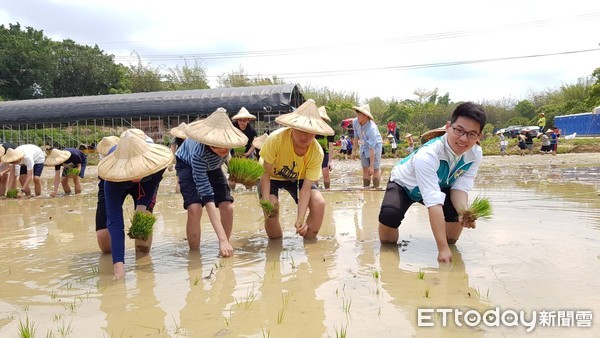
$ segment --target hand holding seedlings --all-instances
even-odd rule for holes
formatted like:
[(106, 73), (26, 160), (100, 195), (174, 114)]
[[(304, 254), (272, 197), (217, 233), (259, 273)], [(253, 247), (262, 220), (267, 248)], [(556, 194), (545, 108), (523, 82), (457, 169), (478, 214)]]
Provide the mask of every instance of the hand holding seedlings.
[(308, 230), (308, 225), (305, 223), (297, 221), (295, 224), (296, 232), (298, 234), (304, 237), (306, 234)]
[(479, 218), (490, 218), (492, 214), (492, 209), (489, 200), (490, 199), (477, 197), (471, 204), (468, 209), (459, 212), (460, 222), (463, 227), (472, 228), (476, 227), (475, 221)]
[(269, 201), (265, 200), (260, 200), (260, 205), (263, 210), (265, 217), (269, 219), (272, 218), (276, 218), (278, 215), (279, 208), (279, 204), (274, 204)]

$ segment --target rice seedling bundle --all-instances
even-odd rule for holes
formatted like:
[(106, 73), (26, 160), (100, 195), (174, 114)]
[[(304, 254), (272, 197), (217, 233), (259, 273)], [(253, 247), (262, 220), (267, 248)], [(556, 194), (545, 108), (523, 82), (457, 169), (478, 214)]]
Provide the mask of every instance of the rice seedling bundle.
[(246, 150), (245, 146), (243, 146), (241, 147), (233, 148), (235, 158), (236, 157), (244, 157)]
[(131, 221), (131, 225), (128, 231), (128, 236), (133, 239), (147, 240), (152, 234), (153, 229), (153, 225), (156, 221), (156, 216), (148, 212), (144, 212), (136, 211)]
[(237, 158), (235, 157), (230, 159), (229, 166), (230, 180), (240, 183), (247, 186), (251, 186), (255, 184), (260, 178), (264, 173), (264, 168), (261, 164), (254, 160), (245, 158)]
[(477, 197), (474, 200), (469, 207), (469, 208), (459, 213), (462, 217), (464, 222), (470, 223), (480, 218), (490, 218), (492, 214), (492, 208), (489, 199)]
[(78, 176), (80, 172), (81, 171), (77, 168), (68, 168), (64, 170), (66, 171), (65, 172), (66, 176), (72, 177), (74, 176)]
[(11, 189), (7, 191), (6, 196), (8, 198), (14, 199), (17, 198), (19, 190), (17, 189)]
[(278, 216), (278, 208), (269, 201), (264, 200), (260, 200), (260, 205), (264, 212), (267, 218), (274, 218)]

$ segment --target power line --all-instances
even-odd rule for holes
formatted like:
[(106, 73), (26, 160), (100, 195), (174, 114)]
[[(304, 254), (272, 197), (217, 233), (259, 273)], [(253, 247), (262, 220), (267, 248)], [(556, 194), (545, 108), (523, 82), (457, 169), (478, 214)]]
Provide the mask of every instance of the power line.
[[(354, 43), (320, 45), (297, 48), (258, 50), (248, 51), (237, 51), (206, 53), (168, 54), (160, 54), (144, 55), (143, 59), (147, 61), (174, 61), (188, 58), (192, 59), (197, 58), (205, 60), (231, 59), (242, 58), (270, 57), (328, 52), (332, 50), (354, 50), (368, 46), (371, 48), (379, 46), (387, 46), (419, 43), (451, 39), (508, 31), (521, 31), (525, 28), (536, 27), (541, 27), (558, 22), (575, 22), (580, 23), (585, 21), (596, 20), (600, 19), (600, 12), (594, 12), (571, 17), (539, 20), (505, 25), (487, 28), (481, 28), (426, 34), (413, 36), (392, 38), (365, 42), (352, 42)], [(130, 55), (115, 56), (115, 60), (129, 61), (138, 59)], [(189, 41), (187, 40), (165, 40), (168, 41)]]
[[(276, 76), (281, 79), (288, 77), (300, 78), (321, 77), (347, 75), (366, 72), (383, 71), (396, 71), (429, 68), (445, 67), (472, 64), (503, 61), (525, 59), (575, 54), (600, 51), (600, 47), (594, 49), (590, 49), (540, 54), (535, 54), (520, 56), (514, 56), (494, 58), (467, 60), (451, 61), (443, 62), (419, 64), (379, 67), (341, 70), (319, 71), (291, 73), (284, 73), (273, 74), (271, 75)], [(248, 74), (249, 77), (258, 76), (255, 74)]]

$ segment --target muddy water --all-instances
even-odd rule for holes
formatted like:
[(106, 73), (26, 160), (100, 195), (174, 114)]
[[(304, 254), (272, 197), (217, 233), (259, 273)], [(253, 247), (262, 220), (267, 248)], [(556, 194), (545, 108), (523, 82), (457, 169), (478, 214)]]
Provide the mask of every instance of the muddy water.
[[(530, 335), (521, 327), (458, 326), (452, 323), (442, 328), (439, 315), (433, 327), (418, 327), (417, 309), (462, 308), (482, 312), (495, 308), (525, 311), (529, 320), (533, 311), (592, 311), (596, 318), (600, 313), (600, 201), (598, 197), (598, 169), (561, 167), (543, 171), (525, 166), (519, 169), (483, 168), (473, 195), (490, 197), (495, 212), (492, 219), (478, 222), (478, 229), (466, 231), (454, 249), (453, 265), (439, 265), (425, 207), (411, 207), (401, 228), (401, 243), (397, 246), (380, 246), (377, 235), (377, 217), (383, 191), (361, 191), (359, 170), (343, 163), (333, 171), (333, 191), (323, 192), (328, 204), (324, 225), (317, 241), (305, 242), (292, 232), (296, 206), (286, 193), (282, 193), (283, 241), (267, 241), (255, 193), (240, 187), (236, 192), (234, 233), (232, 241), (237, 253), (234, 258), (219, 258), (214, 233), (206, 217), (202, 221), (202, 243), (200, 252), (189, 252), (185, 238), (185, 214), (180, 196), (174, 194), (173, 172), (164, 179), (155, 212), (158, 216), (151, 255), (135, 260), (132, 240), (127, 241), (125, 281), (113, 282), (111, 256), (98, 253), (94, 226), (96, 179), (85, 178), (83, 194), (52, 199), (0, 200), (0, 337), (17, 337), (19, 324), (29, 320), (36, 329), (36, 336), (109, 337), (163, 336), (168, 337), (336, 337), (345, 332), (348, 337), (496, 337), (522, 335), (547, 336), (598, 336), (598, 319), (593, 317), (593, 328), (559, 327), (558, 319), (552, 328), (538, 326)], [(128, 199), (125, 217), (129, 219), (132, 206)], [(49, 173), (45, 173), (46, 192), (50, 186)]]

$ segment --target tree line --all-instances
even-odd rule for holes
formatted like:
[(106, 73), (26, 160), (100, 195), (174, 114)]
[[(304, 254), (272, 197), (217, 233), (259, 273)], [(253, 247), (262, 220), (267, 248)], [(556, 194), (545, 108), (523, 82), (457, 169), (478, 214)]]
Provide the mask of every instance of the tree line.
[[(92, 46), (78, 44), (72, 40), (54, 41), (44, 35), (43, 31), (28, 27), (23, 28), (17, 24), (0, 25), (0, 100), (11, 100), (147, 92), (171, 90), (208, 89), (207, 71), (198, 60), (169, 68), (158, 66), (145, 65), (138, 54), (138, 64), (128, 66), (115, 62), (114, 55), (107, 54), (96, 45)], [(325, 105), (337, 132), (343, 132), (339, 126), (343, 119), (354, 116), (351, 106), (368, 103), (383, 133), (388, 120), (396, 122), (402, 131), (417, 134), (442, 125), (458, 103), (451, 100), (450, 93), (439, 94), (437, 89), (418, 89), (413, 92), (415, 99), (393, 99), (386, 100), (376, 97), (362, 99), (354, 92), (337, 91), (333, 89), (316, 87), (308, 85), (301, 89), (305, 97), (314, 99), (318, 105)], [(565, 84), (540, 92), (532, 92), (525, 100), (506, 99), (477, 102), (483, 105), (488, 113), (488, 124), (483, 131), (490, 133), (493, 129), (516, 125), (536, 125), (538, 113), (545, 113), (548, 125), (552, 125), (554, 116), (587, 112), (600, 105), (600, 68), (596, 68), (589, 76), (581, 78), (575, 84)], [(218, 87), (237, 87), (280, 84), (286, 83), (277, 77), (249, 76), (241, 65), (237, 70), (218, 76)]]

